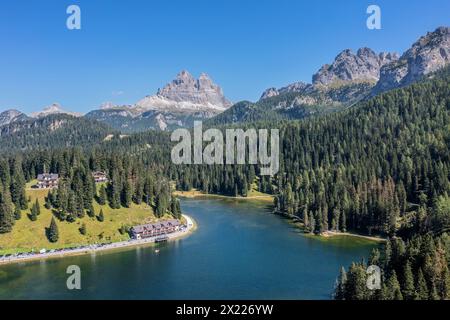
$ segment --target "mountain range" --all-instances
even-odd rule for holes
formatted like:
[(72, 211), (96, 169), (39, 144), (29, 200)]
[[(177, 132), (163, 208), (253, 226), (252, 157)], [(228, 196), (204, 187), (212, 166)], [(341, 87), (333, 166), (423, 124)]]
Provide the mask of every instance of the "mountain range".
[(347, 108), (362, 100), (368, 99), (383, 92), (406, 86), (419, 80), (423, 77), (446, 66), (450, 63), (450, 27), (439, 27), (433, 32), (428, 33), (417, 41), (401, 56), (395, 53), (389, 53), (383, 52), (378, 54), (368, 48), (360, 48), (355, 55), (350, 49), (344, 50), (336, 56), (335, 60), (330, 64), (324, 64), (312, 78), (312, 83), (297, 82), (279, 89), (275, 88), (270, 88), (265, 91), (258, 102), (240, 102), (208, 122), (212, 125), (274, 119), (300, 119), (306, 117), (335, 111)]
[[(299, 119), (314, 115), (336, 111), (350, 107), (356, 103), (386, 91), (405, 86), (417, 81), (423, 77), (448, 65), (450, 61), (450, 27), (439, 27), (434, 32), (430, 32), (419, 39), (404, 53), (400, 56), (396, 53), (383, 52), (377, 53), (369, 48), (361, 48), (355, 53), (349, 49), (344, 50), (336, 56), (333, 62), (323, 65), (312, 77), (312, 83), (296, 82), (281, 88), (270, 88), (264, 91), (258, 102), (242, 101), (233, 105), (224, 95), (222, 89), (204, 72), (196, 79), (188, 71), (181, 71), (173, 81), (158, 90), (156, 94), (147, 96), (132, 105), (117, 105), (107, 103), (83, 116), (88, 119), (101, 122), (118, 131), (125, 133), (137, 132), (151, 129), (164, 130), (172, 130), (179, 127), (190, 127), (195, 120), (205, 120), (210, 124), (218, 124), (277, 119)], [(42, 111), (26, 115), (17, 110), (10, 110), (0, 113), (0, 128), (16, 122), (32, 122), (50, 115), (66, 114), (77, 118), (83, 115), (64, 110), (59, 104), (54, 103)]]
[(155, 95), (147, 96), (142, 99), (135, 104), (130, 106), (116, 106), (109, 104), (104, 105), (100, 110), (94, 110), (85, 115), (88, 118), (107, 123), (114, 128), (126, 132), (141, 131), (151, 129), (169, 130), (178, 127), (187, 127), (191, 126), (195, 120), (203, 120), (214, 116), (224, 111), (232, 105), (230, 101), (226, 99), (221, 88), (213, 82), (207, 74), (203, 73), (196, 80), (188, 71), (182, 70), (173, 81), (162, 88)]

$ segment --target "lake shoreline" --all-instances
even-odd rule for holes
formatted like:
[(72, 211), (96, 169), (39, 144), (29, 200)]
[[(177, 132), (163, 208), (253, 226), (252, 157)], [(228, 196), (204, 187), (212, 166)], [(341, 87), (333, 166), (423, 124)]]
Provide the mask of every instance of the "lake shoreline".
[(252, 196), (247, 197), (237, 196), (231, 196), (216, 194), (209, 194), (203, 193), (199, 191), (175, 191), (173, 194), (176, 196), (183, 198), (189, 199), (200, 198), (214, 198), (223, 199), (244, 200), (255, 200), (268, 201), (273, 202), (274, 196), (270, 195)]
[(291, 220), (289, 223), (300, 230), (302, 235), (314, 239), (326, 241), (341, 237), (357, 238), (375, 242), (380, 243), (385, 243), (388, 239), (383, 237), (366, 235), (357, 233), (349, 232), (331, 231), (327, 231), (320, 234), (309, 233), (304, 231), (304, 225), (298, 221), (293, 221), (292, 217), (284, 215), (279, 215), (285, 218)]
[[(173, 194), (179, 197), (188, 199), (203, 198), (208, 198), (242, 200), (254, 200), (269, 201), (273, 202), (274, 196), (270, 195), (256, 196), (244, 197), (238, 196), (238, 197), (216, 194), (207, 194), (197, 190), (193, 190), (189, 191), (175, 191)], [(334, 238), (342, 236), (349, 237), (358, 238), (380, 243), (384, 243), (388, 239), (380, 237), (365, 235), (356, 233), (348, 232), (327, 231), (319, 235), (313, 235), (303, 232), (303, 235), (313, 237), (319, 239), (325, 240)], [(303, 228), (297, 224), (297, 222), (293, 221), (293, 217), (285, 214), (279, 213), (275, 213), (278, 215), (287, 219), (291, 220), (294, 225), (303, 230)]]
[[(22, 257), (14, 257), (14, 256), (4, 259), (5, 260), (0, 259), (0, 266), (24, 262), (29, 262), (39, 260), (56, 259), (91, 254), (99, 252), (108, 252), (117, 251), (123, 249), (128, 249), (134, 247), (145, 247), (156, 243), (155, 241), (156, 237), (147, 238), (148, 239), (122, 241), (110, 243), (99, 247), (91, 248), (85, 248), (73, 249), (62, 252), (53, 252), (39, 253), (34, 255)], [(166, 235), (169, 237), (168, 241), (177, 240), (186, 237), (194, 232), (199, 227), (193, 218), (187, 215), (183, 214), (183, 216), (186, 220), (187, 224), (187, 229)]]
[(303, 234), (307, 236), (311, 236), (312, 238), (316, 238), (320, 240), (325, 240), (323, 241), (331, 240), (335, 238), (342, 237), (357, 238), (366, 240), (379, 243), (383, 243), (387, 241), (387, 239), (380, 237), (364, 235), (355, 233), (347, 232), (340, 232), (328, 231), (319, 235), (303, 233)]

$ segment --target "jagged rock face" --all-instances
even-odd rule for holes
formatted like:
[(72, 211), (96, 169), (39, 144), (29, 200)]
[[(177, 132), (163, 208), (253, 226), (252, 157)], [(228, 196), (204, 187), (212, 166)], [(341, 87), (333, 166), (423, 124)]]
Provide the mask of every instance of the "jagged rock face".
[(377, 94), (381, 92), (408, 85), (418, 80), (425, 75), (438, 70), (450, 63), (450, 27), (441, 27), (432, 32), (427, 34), (414, 43), (411, 48), (404, 53), (399, 60), (386, 65), (381, 70), (380, 79), (377, 85), (373, 90), (373, 94)]
[(276, 88), (272, 87), (273, 88), (266, 89), (261, 96), (260, 99), (261, 100), (273, 97), (279, 95), (279, 91)]
[(355, 55), (350, 49), (348, 49), (343, 51), (336, 57), (334, 62), (330, 65), (323, 65), (318, 72), (313, 75), (313, 84), (316, 86), (325, 86), (338, 85), (359, 82), (370, 82), (374, 83), (378, 81), (380, 76), (380, 69), (387, 64), (398, 59), (398, 54), (384, 53), (377, 54), (372, 50), (368, 48), (360, 48)]
[(65, 114), (73, 116), (78, 117), (82, 116), (82, 114), (64, 110), (61, 106), (61, 105), (57, 103), (53, 103), (52, 105), (45, 107), (42, 111), (38, 112), (33, 112), (35, 113), (30, 114), (30, 117), (35, 118), (40, 118), (55, 114)]
[(296, 92), (301, 93), (306, 91), (311, 85), (303, 82), (296, 82), (284, 87), (283, 87), (279, 89), (274, 88), (270, 88), (264, 91), (260, 99), (261, 100), (269, 98), (280, 95), (281, 94), (292, 92)]
[(7, 110), (3, 112), (0, 113), (0, 126), (2, 126), (10, 124), (10, 123), (27, 119), (27, 116), (23, 113), (17, 110), (11, 109), (12, 110)]
[(138, 102), (136, 106), (145, 110), (160, 110), (167, 111), (174, 110), (195, 111), (193, 112), (210, 109), (220, 113), (232, 105), (224, 96), (222, 89), (211, 80), (208, 75), (203, 72), (197, 80), (186, 71), (182, 71), (177, 75), (176, 79), (158, 91), (156, 95), (147, 97)]
[(210, 118), (224, 111), (231, 106), (231, 103), (225, 98), (221, 88), (212, 81), (206, 74), (202, 73), (198, 79), (196, 79), (186, 71), (182, 71), (177, 75), (176, 79), (158, 91), (155, 95), (147, 96), (133, 105), (123, 106), (116, 106), (111, 103), (104, 103), (99, 110), (90, 111), (86, 116), (89, 118), (104, 122), (115, 128), (125, 132), (141, 131), (151, 129), (168, 130), (180, 127), (188, 127), (193, 125), (193, 121)]

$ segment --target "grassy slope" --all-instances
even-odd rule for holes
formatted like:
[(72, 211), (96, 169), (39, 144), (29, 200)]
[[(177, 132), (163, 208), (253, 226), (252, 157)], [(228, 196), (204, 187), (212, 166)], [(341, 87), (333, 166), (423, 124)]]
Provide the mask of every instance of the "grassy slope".
[[(105, 218), (104, 222), (100, 222), (95, 218), (91, 218), (86, 215), (83, 219), (77, 219), (75, 223), (62, 222), (56, 219), (59, 231), (59, 241), (54, 244), (50, 243), (46, 237), (45, 230), (50, 224), (52, 213), (44, 207), (44, 199), (48, 193), (48, 190), (38, 190), (29, 188), (33, 183), (27, 184), (27, 194), (31, 199), (31, 204), (33, 204), (37, 198), (41, 207), (41, 213), (38, 217), (37, 221), (33, 222), (27, 217), (30, 210), (23, 210), (21, 219), (17, 221), (11, 233), (0, 235), (0, 255), (19, 252), (28, 252), (33, 249), (37, 251), (43, 248), (50, 249), (69, 247), (88, 244), (120, 241), (129, 239), (128, 234), (120, 235), (119, 228), (123, 225), (129, 226), (157, 220), (153, 214), (153, 210), (148, 205), (134, 205), (130, 208), (123, 208), (115, 210), (106, 205), (101, 207), (94, 200), (94, 207), (97, 215), (102, 208)], [(79, 229), (84, 221), (86, 225), (87, 231), (87, 235), (81, 235)]]

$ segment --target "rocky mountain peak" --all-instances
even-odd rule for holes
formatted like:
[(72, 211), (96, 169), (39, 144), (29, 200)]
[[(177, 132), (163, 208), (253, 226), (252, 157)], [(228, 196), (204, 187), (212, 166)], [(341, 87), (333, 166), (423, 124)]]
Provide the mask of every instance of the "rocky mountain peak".
[(158, 91), (156, 96), (149, 96), (138, 102), (137, 105), (147, 110), (162, 110), (169, 111), (173, 107), (186, 110), (190, 109), (197, 111), (205, 109), (213, 109), (222, 111), (231, 106), (231, 102), (226, 99), (221, 88), (213, 82), (211, 78), (206, 73), (202, 73), (197, 80), (188, 71), (183, 70), (175, 77), (177, 78)]
[(450, 27), (439, 27), (433, 32), (429, 32), (414, 43), (411, 48), (404, 53), (399, 59), (383, 66), (380, 72), (380, 80), (372, 93), (375, 94), (395, 88), (407, 85), (419, 80), (423, 76), (440, 69), (444, 67), (450, 63)]
[(307, 89), (311, 87), (311, 85), (303, 82), (295, 82), (279, 89), (273, 87), (265, 90), (262, 95), (260, 99), (261, 100), (272, 97), (277, 96), (281, 94), (292, 92), (302, 93), (306, 91)]
[(273, 97), (279, 95), (279, 90), (277, 88), (273, 87), (266, 89), (261, 96), (260, 99), (261, 100)]
[(195, 83), (195, 79), (188, 71), (184, 70), (183, 70), (179, 73), (178, 73), (175, 79), (174, 81), (173, 79), (173, 83), (175, 83), (179, 85), (184, 84), (193, 84)]
[(398, 59), (398, 55), (391, 53), (384, 53), (376, 54), (372, 49), (364, 47), (359, 49), (355, 55), (351, 49), (346, 49), (337, 55), (334, 61), (331, 65), (327, 64), (321, 67), (317, 73), (313, 75), (313, 84), (316, 86), (325, 86), (345, 84), (356, 82), (377, 82), (379, 79), (381, 67), (386, 64)]
[(26, 115), (19, 111), (14, 109), (9, 109), (0, 113), (0, 126), (2, 126), (7, 125), (11, 123), (22, 119), (26, 119)]
[(82, 114), (64, 110), (60, 104), (58, 103), (54, 103), (46, 107), (41, 111), (30, 114), (30, 117), (35, 118), (39, 118), (54, 114), (66, 114), (78, 117)]

